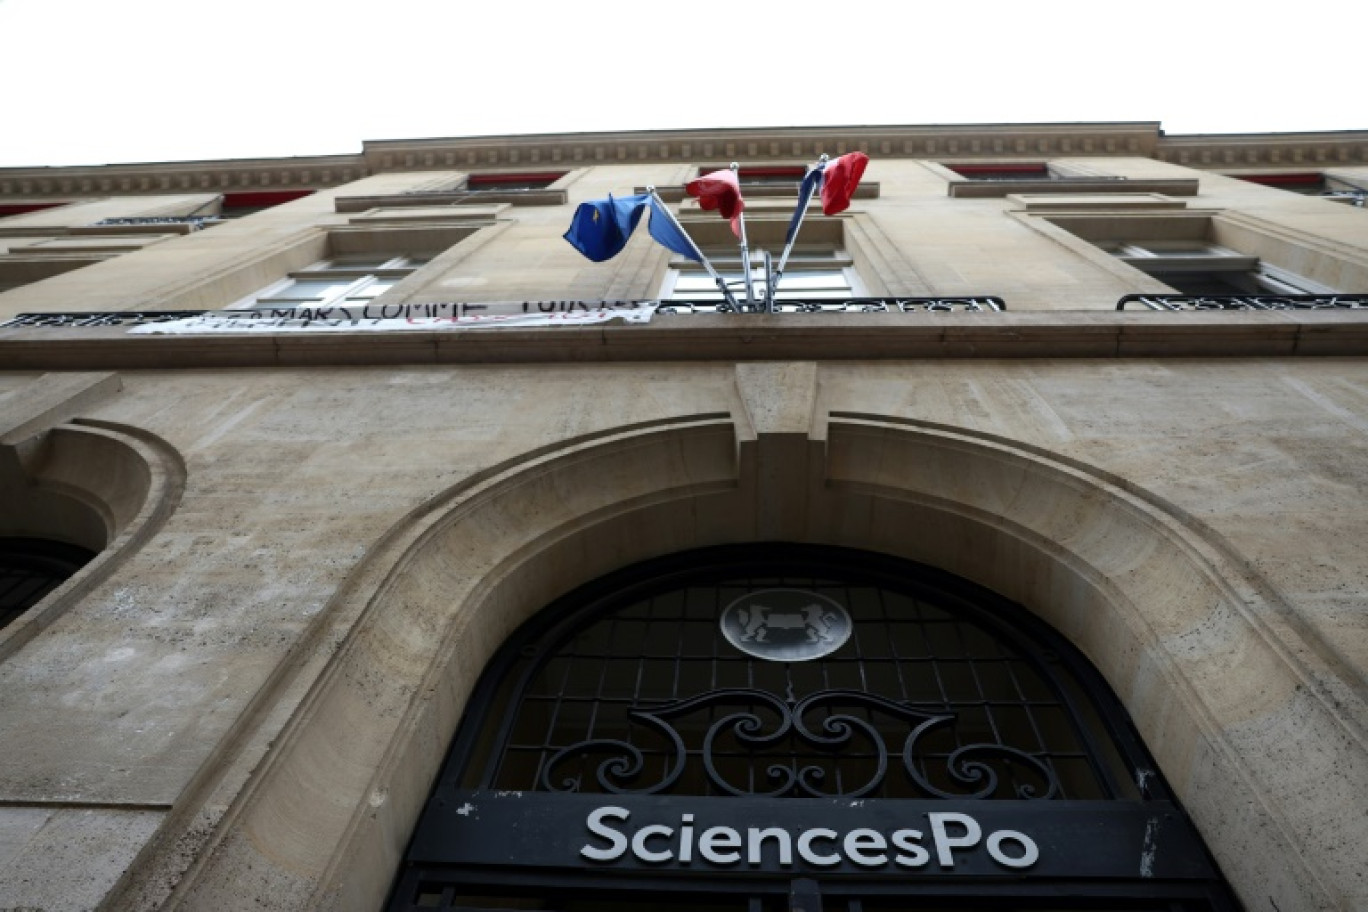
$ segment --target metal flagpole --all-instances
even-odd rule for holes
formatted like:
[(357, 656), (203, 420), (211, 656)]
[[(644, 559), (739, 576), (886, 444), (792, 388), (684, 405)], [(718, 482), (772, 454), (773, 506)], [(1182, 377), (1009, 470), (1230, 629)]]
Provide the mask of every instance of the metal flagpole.
[[(749, 310), (754, 304), (750, 261), (745, 222), (744, 209), (737, 214), (739, 230), (739, 238), (742, 269), (746, 295), (746, 303)], [(739, 185), (739, 163), (733, 161), (729, 166), (736, 176)]]
[[(807, 190), (803, 198), (799, 200), (798, 222), (786, 244), (777, 267), (774, 272), (773, 283), (768, 290), (771, 300), (777, 290), (777, 286), (781, 278), (788, 259), (801, 229), (807, 208), (817, 184), (815, 181)], [(828, 154), (823, 153), (812, 169), (824, 172), (829, 158)]]
[(775, 283), (772, 270), (772, 260), (770, 252), (762, 249), (761, 253), (763, 261), (765, 297), (761, 304), (765, 313), (776, 313), (776, 308), (774, 298), (774, 291)]
[(654, 186), (647, 186), (647, 191), (657, 205), (657, 211), (661, 212), (669, 219), (697, 256), (700, 262), (717, 285), (727, 303), (735, 311), (739, 312), (739, 306), (727, 287), (724, 279), (713, 266), (706, 256), (689, 235), (666, 204), (659, 196)]

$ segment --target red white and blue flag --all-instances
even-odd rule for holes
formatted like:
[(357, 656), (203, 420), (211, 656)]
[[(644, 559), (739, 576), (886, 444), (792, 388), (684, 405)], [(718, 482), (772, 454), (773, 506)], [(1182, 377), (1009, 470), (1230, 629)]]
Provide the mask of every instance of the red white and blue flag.
[(838, 214), (848, 208), (869, 160), (864, 152), (852, 152), (831, 161), (819, 164), (809, 171), (800, 185), (799, 198), (786, 235), (786, 244), (791, 244), (798, 231), (812, 195), (820, 188), (823, 214), (828, 216)]
[(839, 213), (847, 209), (870, 159), (865, 153), (857, 151), (845, 154), (827, 163), (823, 173), (821, 194), (823, 213), (828, 216)]

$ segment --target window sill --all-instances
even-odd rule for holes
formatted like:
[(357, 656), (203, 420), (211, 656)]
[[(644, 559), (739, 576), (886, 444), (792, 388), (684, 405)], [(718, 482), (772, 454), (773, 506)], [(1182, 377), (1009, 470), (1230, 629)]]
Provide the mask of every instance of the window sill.
[(1198, 192), (1199, 179), (1062, 178), (1052, 179), (992, 180), (948, 180), (948, 196), (959, 198), (1000, 198), (1015, 194), (1128, 194), (1151, 193), (1172, 196), (1195, 196)]
[(566, 191), (553, 189), (542, 190), (430, 191), (368, 196), (338, 196), (335, 201), (335, 212), (340, 213), (360, 212), (377, 208), (392, 208), (502, 204), (517, 206), (555, 206), (564, 205), (568, 199)]

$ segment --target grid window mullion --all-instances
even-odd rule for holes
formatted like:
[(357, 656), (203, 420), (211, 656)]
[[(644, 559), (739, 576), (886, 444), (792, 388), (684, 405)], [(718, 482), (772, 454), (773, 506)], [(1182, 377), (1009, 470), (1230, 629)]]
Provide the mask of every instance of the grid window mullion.
[[(791, 707), (816, 693), (829, 693), (802, 722), (817, 740), (827, 737), (821, 726), (835, 715), (851, 716), (857, 723), (837, 751), (792, 729), (785, 738), (758, 747), (738, 738), (733, 725), (720, 729), (711, 749), (716, 774), (732, 787), (761, 793), (773, 787), (770, 766), (822, 769), (825, 778), (811, 785), (818, 793), (851, 794), (868, 787), (881, 761), (885, 773), (870, 795), (885, 798), (926, 797), (900, 771), (902, 744), (916, 722), (896, 713), (898, 704), (953, 717), (922, 735), (912, 760), (919, 776), (940, 789), (959, 790), (946, 765), (956, 749), (983, 744), (1000, 778), (1000, 797), (1012, 797), (1021, 786), (1039, 784), (1027, 758), (1041, 761), (1070, 792), (1097, 790), (1085, 778), (1091, 755), (1066, 722), (1069, 708), (1050, 696), (1056, 688), (1025, 682), (1040, 673), (995, 638), (999, 635), (947, 603), (866, 583), (790, 575), (731, 579), (647, 595), (616, 612), (605, 613), (570, 637), (528, 687), (504, 748), (520, 780), (532, 774), (535, 788), (552, 756), (562, 755), (554, 772), (561, 781), (578, 776), (582, 789), (600, 789), (595, 776), (616, 741), (632, 745), (647, 763), (632, 788), (662, 781), (678, 761), (669, 735), (632, 717), (632, 711), (676, 704), (707, 694), (718, 696), (692, 712), (668, 717), (684, 744), (681, 793), (724, 794), (704, 770), (704, 737), (723, 718), (746, 712), (762, 720), (761, 734), (780, 722), (763, 701), (726, 698), (729, 692), (765, 691)], [(820, 592), (849, 607), (856, 627), (839, 651), (809, 662), (768, 662), (735, 649), (721, 637), (716, 623), (722, 609), (745, 592), (792, 587)], [(889, 700), (888, 711), (856, 697), (842, 705), (843, 691)], [(573, 758), (565, 750), (583, 745)], [(800, 785), (791, 794), (810, 794)]]

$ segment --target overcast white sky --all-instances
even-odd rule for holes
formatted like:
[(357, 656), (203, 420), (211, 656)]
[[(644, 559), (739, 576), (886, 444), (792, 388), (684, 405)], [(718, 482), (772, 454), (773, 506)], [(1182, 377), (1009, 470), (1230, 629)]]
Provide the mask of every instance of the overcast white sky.
[(1366, 129), (1362, 56), (1348, 43), (1316, 40), (1321, 29), (1349, 34), (1368, 20), (1358, 3), (1304, 0), (1280, 12), (1206, 0), (1117, 3), (1035, 0), (914, 3), (847, 0), (651, 4), (650, 0), (578, 0), (572, 3), (299, 0), (0, 0), (0, 167), (353, 153), (363, 140), (632, 129), (800, 125), (1159, 121), (1168, 134)]

